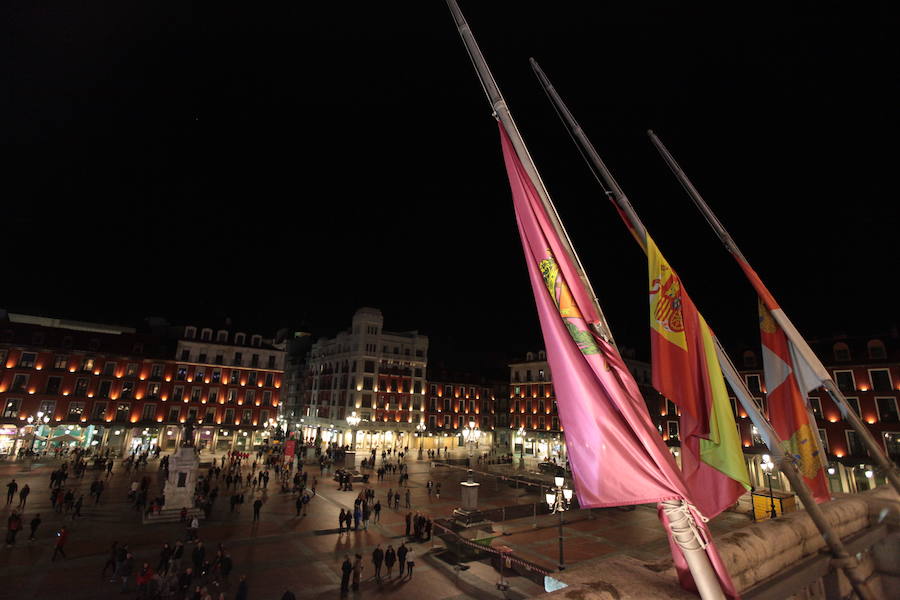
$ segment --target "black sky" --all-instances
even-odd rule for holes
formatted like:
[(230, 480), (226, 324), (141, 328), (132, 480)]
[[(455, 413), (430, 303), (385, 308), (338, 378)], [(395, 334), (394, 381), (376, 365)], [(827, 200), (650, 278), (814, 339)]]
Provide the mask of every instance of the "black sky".
[[(520, 351), (541, 342), (518, 239), (494, 120), (443, 1), (406, 3), (285, 3), (279, 7), (133, 2), (24, 4), (13, 13), (3, 131), (7, 152), (2, 308), (107, 322), (132, 323), (151, 313), (179, 321), (227, 316), (269, 330), (285, 326), (333, 335), (361, 304), (381, 307), (389, 330), (417, 329), (432, 336), (436, 349)], [(643, 132), (652, 127), (665, 141), (800, 329), (810, 335), (883, 331), (896, 321), (896, 284), (898, 51), (886, 3), (779, 3), (774, 9), (750, 4), (745, 12), (706, 11), (684, 3), (496, 2), (461, 3), (595, 286), (619, 344), (645, 349), (647, 344), (645, 261), (576, 151), (532, 75), (527, 59), (536, 56), (594, 142), (714, 329), (730, 344), (755, 343), (755, 300), (750, 288), (656, 154)]]

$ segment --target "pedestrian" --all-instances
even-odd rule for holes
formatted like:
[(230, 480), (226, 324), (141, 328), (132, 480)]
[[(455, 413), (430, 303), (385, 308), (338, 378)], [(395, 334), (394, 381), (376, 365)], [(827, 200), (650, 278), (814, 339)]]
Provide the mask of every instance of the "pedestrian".
[(129, 585), (129, 580), (134, 568), (134, 558), (132, 553), (128, 553), (119, 573), (122, 581), (121, 593), (127, 593)]
[(388, 545), (384, 557), (385, 565), (387, 572), (388, 579), (392, 578), (392, 570), (397, 557), (392, 545)]
[(358, 590), (359, 588), (361, 576), (361, 572), (363, 568), (362, 560), (362, 556), (359, 554), (355, 554), (355, 560), (353, 565), (352, 586), (352, 590)]
[(52, 556), (51, 561), (55, 560), (57, 556), (61, 554), (65, 559), (66, 557), (64, 550), (64, 546), (67, 540), (68, 532), (65, 526), (62, 526), (56, 534), (56, 542), (54, 552)]
[(348, 554), (345, 554), (344, 560), (341, 567), (342, 574), (341, 579), (341, 588), (340, 588), (342, 595), (349, 593), (349, 584), (351, 572), (354, 570)]
[(253, 505), (254, 514), (253, 517), (253, 521), (255, 522), (259, 521), (260, 510), (263, 504), (262, 499), (258, 498), (256, 499)]
[(362, 514), (363, 530), (367, 530), (368, 526), (368, 522), (370, 517), (370, 509), (368, 503), (364, 503), (362, 506)]
[[(406, 524), (405, 535), (407, 537), (409, 537), (410, 533), (412, 515), (411, 513), (407, 513), (405, 517), (405, 526)], [(401, 566), (401, 573), (402, 571), (402, 564)]]
[(11, 504), (13, 500), (15, 494), (18, 489), (18, 485), (15, 479), (11, 479), (13, 480), (7, 485), (8, 490), (7, 501), (7, 505)]
[(435, 485), (435, 493), (436, 499), (440, 499), (441, 483), (439, 480)]
[(198, 537), (199, 521), (196, 515), (192, 518), (189, 529), (189, 541), (192, 542), (196, 541)]
[(15, 539), (22, 526), (22, 518), (16, 510), (13, 511), (8, 518), (8, 531), (6, 541), (6, 547), (11, 548), (15, 543)]
[(374, 510), (374, 522), (377, 523), (380, 521), (380, 516), (381, 506), (380, 501), (376, 502), (373, 508)]
[(410, 555), (412, 551), (411, 548), (406, 558), (407, 560), (407, 574), (409, 579), (413, 578), (412, 577), (414, 564), (415, 564)]
[(230, 553), (225, 553), (220, 562), (220, 571), (222, 578), (223, 583), (227, 584), (229, 575), (233, 567), (233, 562), (231, 558)]
[(395, 509), (399, 509), (400, 499), (400, 495), (399, 490), (395, 492), (394, 497), (394, 507)]
[(343, 532), (343, 528), (345, 520), (345, 511), (343, 508), (340, 510), (339, 519), (339, 534)]
[(397, 550), (397, 556), (399, 571), (399, 577), (403, 578), (404, 574), (404, 570), (406, 566), (406, 558), (409, 551), (403, 542), (400, 546)]
[(205, 557), (206, 550), (203, 545), (202, 541), (198, 541), (197, 546), (193, 549), (192, 554), (192, 560), (194, 567), (194, 571), (199, 577), (202, 568)]
[(381, 569), (384, 558), (384, 551), (381, 549), (380, 544), (378, 544), (372, 554), (372, 559), (374, 570), (374, 577), (380, 584), (381, 578)]
[(410, 509), (411, 505), (411, 501), (410, 503), (411, 495), (410, 490), (411, 489), (407, 488), (405, 494), (405, 507)]
[(41, 522), (40, 514), (36, 514), (34, 518), (30, 521), (30, 532), (29, 541), (33, 541), (35, 538), (35, 533)]
[(236, 595), (234, 600), (247, 600), (248, 596), (248, 585), (246, 581), (246, 575), (241, 575)]
[(77, 517), (81, 517), (81, 510), (83, 502), (83, 494), (80, 494), (74, 505), (74, 510), (72, 518), (73, 520)]
[(138, 597), (143, 598), (148, 597), (148, 591), (150, 583), (152, 580), (154, 575), (154, 571), (147, 562), (144, 562), (137, 575), (136, 580), (138, 591)]
[(302, 501), (303, 495), (299, 496), (295, 502), (296, 512), (296, 516), (298, 517), (300, 516), (303, 505)]
[(157, 564), (156, 572), (163, 574), (167, 573), (169, 564), (173, 552), (171, 548), (168, 543), (164, 543), (164, 545), (160, 552), (158, 566)]
[(177, 540), (174, 547), (172, 552), (171, 559), (173, 569), (176, 573), (180, 569), (184, 551), (184, 545), (181, 540)]
[(353, 515), (353, 527), (354, 531), (359, 530), (359, 523), (361, 519), (361, 512), (358, 505), (354, 510)]
[(24, 509), (26, 504), (27, 498), (30, 493), (30, 486), (26, 483), (19, 492), (20, 503), (19, 504), (19, 508)]
[(178, 589), (186, 599), (190, 587), (191, 581), (193, 578), (193, 571), (191, 567), (188, 567), (184, 572), (179, 575), (178, 580)]

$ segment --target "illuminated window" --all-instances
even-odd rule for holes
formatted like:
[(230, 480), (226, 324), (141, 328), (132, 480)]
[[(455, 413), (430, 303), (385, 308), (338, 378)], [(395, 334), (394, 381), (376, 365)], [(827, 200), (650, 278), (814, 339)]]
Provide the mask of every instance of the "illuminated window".
[(24, 368), (33, 368), (35, 364), (36, 358), (36, 353), (24, 352), (20, 356), (18, 366)]
[(10, 398), (5, 401), (3, 416), (5, 418), (13, 419), (18, 418), (19, 408), (21, 403), (21, 399), (16, 399)]
[(67, 367), (68, 359), (68, 355), (55, 355), (54, 366), (55, 369), (64, 369)]

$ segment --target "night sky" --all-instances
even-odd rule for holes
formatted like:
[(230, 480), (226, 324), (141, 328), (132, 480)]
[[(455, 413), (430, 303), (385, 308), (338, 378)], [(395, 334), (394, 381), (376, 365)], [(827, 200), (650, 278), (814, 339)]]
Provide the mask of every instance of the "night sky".
[[(180, 323), (224, 318), (269, 333), (282, 326), (332, 336), (363, 305), (380, 307), (388, 330), (416, 329), (432, 337), (433, 357), (463, 362), (483, 351), (515, 354), (540, 347), (540, 333), (517, 233), (495, 123), (445, 4), (433, 0), (414, 2), (287, 4), (281, 8), (142, 2), (24, 4), (13, 15), (2, 130), (7, 153), (3, 213), (4, 273), (0, 306), (13, 311), (127, 324), (158, 314)], [(650, 127), (660, 135), (801, 331), (811, 336), (881, 332), (898, 322), (896, 291), (898, 54), (888, 10), (858, 3), (782, 3), (735, 13), (701, 11), (684, 3), (470, 2), (460, 3), (492, 68), (600, 298), (618, 343), (646, 355), (648, 336), (645, 257), (627, 233), (549, 105), (527, 62), (534, 55), (573, 110), (714, 330), (732, 347), (757, 343), (755, 298), (750, 287), (650, 144), (644, 132)]]

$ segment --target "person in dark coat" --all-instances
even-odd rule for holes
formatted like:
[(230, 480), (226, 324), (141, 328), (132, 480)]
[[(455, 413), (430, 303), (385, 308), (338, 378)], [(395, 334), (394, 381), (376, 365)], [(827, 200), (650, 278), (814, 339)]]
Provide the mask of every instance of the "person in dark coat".
[(341, 567), (342, 574), (341, 581), (341, 593), (346, 595), (349, 591), (349, 583), (351, 574), (353, 570), (353, 566), (347, 553), (346, 555)]
[(408, 549), (403, 542), (400, 546), (397, 551), (397, 557), (399, 565), (399, 576), (402, 578), (404, 575), (404, 570), (406, 566), (406, 558), (408, 551)]
[(397, 558), (396, 553), (391, 544), (388, 546), (385, 552), (384, 560), (388, 578), (392, 578), (392, 570)]
[(381, 571), (382, 565), (384, 558), (384, 551), (381, 549), (380, 544), (378, 544), (372, 554), (372, 560), (374, 568), (374, 577), (379, 583), (381, 580)]
[[(407, 513), (405, 517), (405, 523), (406, 527), (405, 534), (406, 537), (409, 537), (410, 533), (411, 526), (412, 514), (411, 513)], [(401, 570), (402, 568), (402, 563), (401, 565)]]
[(202, 542), (198, 542), (196, 547), (192, 550), (192, 560), (194, 567), (194, 573), (199, 574), (201, 570), (205, 557), (206, 550)]

